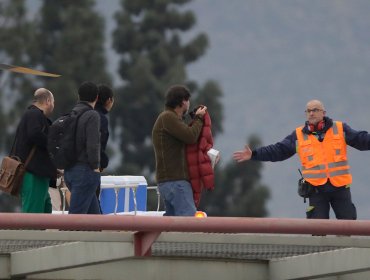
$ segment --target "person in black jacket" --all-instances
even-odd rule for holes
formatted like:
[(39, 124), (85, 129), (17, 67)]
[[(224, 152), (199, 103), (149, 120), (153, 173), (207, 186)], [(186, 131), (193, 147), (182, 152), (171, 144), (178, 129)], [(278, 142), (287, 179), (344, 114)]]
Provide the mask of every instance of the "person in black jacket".
[(52, 206), (48, 189), (50, 180), (56, 180), (57, 170), (50, 158), (47, 151), (47, 139), (48, 129), (51, 123), (47, 116), (51, 114), (54, 108), (54, 98), (52, 93), (48, 90), (44, 88), (40, 88), (35, 91), (34, 95), (33, 104), (29, 106), (23, 115), (17, 128), (14, 146), (11, 153), (19, 157), (24, 164), (34, 147), (34, 152), (30, 161), (26, 168), (26, 172), (24, 176), (21, 191), (21, 202), (22, 212), (29, 213), (52, 213)]
[[(99, 113), (100, 117), (100, 138), (101, 142), (100, 151), (100, 170), (102, 173), (104, 169), (106, 169), (109, 163), (109, 158), (106, 152), (107, 143), (109, 138), (109, 123), (107, 115), (110, 110), (111, 110), (114, 103), (113, 90), (106, 85), (102, 84), (98, 86), (98, 100), (95, 106), (95, 110)], [(100, 185), (95, 193), (99, 199), (100, 194)]]
[(303, 126), (296, 128), (292, 133), (276, 144), (270, 145), (251, 150), (247, 145), (244, 150), (234, 152), (233, 158), (238, 162), (248, 160), (271, 161), (273, 162), (285, 160), (297, 153), (299, 155), (302, 166), (303, 179), (313, 186), (313, 192), (309, 198), (309, 206), (306, 213), (307, 218), (312, 219), (329, 219), (329, 215), (330, 207), (332, 207), (337, 219), (357, 219), (356, 209), (351, 199), (350, 187), (352, 180), (347, 158), (347, 145), (361, 151), (370, 150), (370, 134), (366, 131), (357, 131), (351, 128), (348, 124), (333, 120), (326, 116), (325, 108), (322, 102), (318, 100), (312, 100), (307, 103), (305, 111), (307, 119)]
[(98, 113), (94, 109), (96, 103), (98, 98), (98, 88), (93, 82), (83, 82), (78, 89), (79, 101), (72, 110), (78, 113), (84, 111), (78, 120), (75, 144), (77, 156), (77, 160), (74, 165), (64, 170), (64, 178), (67, 186), (71, 193), (71, 197), (69, 210), (69, 214), (99, 214), (101, 213), (98, 201), (96, 195), (96, 191), (101, 182), (100, 171), (100, 118)]

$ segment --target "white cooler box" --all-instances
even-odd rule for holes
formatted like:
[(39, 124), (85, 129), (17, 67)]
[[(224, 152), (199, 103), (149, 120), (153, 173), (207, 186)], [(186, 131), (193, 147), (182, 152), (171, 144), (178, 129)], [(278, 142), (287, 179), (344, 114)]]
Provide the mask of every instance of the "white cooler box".
[(121, 212), (142, 211), (146, 211), (147, 199), (147, 182), (144, 176), (132, 176), (129, 175), (125, 176), (101, 176), (101, 186), (100, 203), (103, 214), (108, 214)]

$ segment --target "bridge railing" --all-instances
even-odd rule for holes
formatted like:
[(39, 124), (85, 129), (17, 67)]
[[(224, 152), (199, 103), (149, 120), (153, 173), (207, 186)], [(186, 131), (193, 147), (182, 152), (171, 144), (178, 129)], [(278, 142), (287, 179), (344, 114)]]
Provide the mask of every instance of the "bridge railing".
[(0, 213), (0, 229), (33, 229), (38, 230), (49, 229), (91, 231), (111, 230), (118, 231), (131, 231), (135, 232), (134, 242), (136, 255), (142, 256), (150, 254), (151, 245), (162, 232), (193, 232), (216, 233), (254, 233), (287, 234), (330, 235), (349, 235), (370, 236), (370, 221), (366, 220), (331, 220), (309, 219), (277, 218), (217, 217), (198, 218), (190, 217), (173, 217), (109, 215), (61, 215), (39, 214), (9, 213)]

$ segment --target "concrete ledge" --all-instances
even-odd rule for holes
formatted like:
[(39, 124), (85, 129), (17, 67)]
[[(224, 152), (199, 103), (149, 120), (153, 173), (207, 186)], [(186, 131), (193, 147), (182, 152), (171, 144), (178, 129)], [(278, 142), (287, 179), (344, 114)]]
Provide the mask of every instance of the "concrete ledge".
[(0, 255), (0, 279), (9, 279), (10, 277), (10, 255)]
[(207, 279), (210, 274), (214, 280), (223, 279), (330, 279), (339, 275), (345, 279), (370, 279), (370, 237), (286, 235), (270, 234), (216, 233), (162, 232), (152, 247), (153, 257), (134, 258), (134, 233), (123, 231), (76, 231), (32, 230), (0, 230), (0, 278), (5, 279), (21, 277), (36, 279), (136, 279), (193, 279)]
[(246, 234), (202, 233), (188, 233), (166, 232), (162, 232), (160, 236), (158, 237), (157, 242), (190, 242), (213, 243), (245, 244), (264, 244), (287, 245), (318, 246), (349, 247), (357, 247), (370, 248), (370, 237), (332, 236), (318, 236), (296, 235), (261, 234)]
[(370, 271), (370, 249), (366, 248), (347, 248), (345, 249), (335, 250), (327, 252), (317, 253), (293, 257), (289, 257), (270, 261), (269, 270), (270, 279), (306, 279), (326, 277), (336, 275), (351, 274), (363, 271)]
[(134, 256), (134, 251), (132, 243), (120, 242), (73, 242), (66, 244), (35, 249), (26, 251), (11, 253), (10, 266), (10, 270), (11, 276), (16, 277), (28, 275), (42, 272), (53, 271), (57, 271), (63, 269), (72, 267), (85, 266), (98, 263), (105, 262), (126, 258)]
[(177, 280), (201, 280), (210, 279), (219, 280), (223, 279), (242, 280), (267, 280), (267, 263), (259, 262), (233, 262), (215, 259), (209, 260), (202, 260), (181, 258), (179, 259), (155, 258), (145, 258), (143, 259), (127, 259), (119, 261), (87, 267), (74, 268), (56, 273), (45, 273), (32, 276), (32, 279), (124, 279), (128, 279)]
[(48, 230), (0, 230), (0, 240), (48, 240), (71, 241), (96, 241), (131, 242), (133, 241), (132, 232), (126, 231), (70, 231)]

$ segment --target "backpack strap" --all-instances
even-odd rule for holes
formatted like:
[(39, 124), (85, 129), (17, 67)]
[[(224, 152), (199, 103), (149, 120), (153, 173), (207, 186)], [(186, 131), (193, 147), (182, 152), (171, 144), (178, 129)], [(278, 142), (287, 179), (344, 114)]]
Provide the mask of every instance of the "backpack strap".
[(31, 150), (25, 162), (24, 167), (26, 168), (31, 160), (34, 154), (36, 149), (36, 144)]
[(81, 116), (88, 111), (93, 110), (93, 108), (89, 107), (85, 108), (79, 112), (77, 112), (73, 110), (71, 111), (77, 115), (76, 119), (76, 123), (74, 129), (74, 150), (76, 153), (77, 155), (77, 133), (78, 123)]
[(94, 109), (90, 107), (90, 105), (88, 105), (88, 107), (83, 108), (80, 112), (75, 111), (77, 110), (72, 109), (71, 113), (73, 113), (77, 115), (77, 119), (78, 118), (84, 114), (84, 113), (88, 111), (92, 110)]

